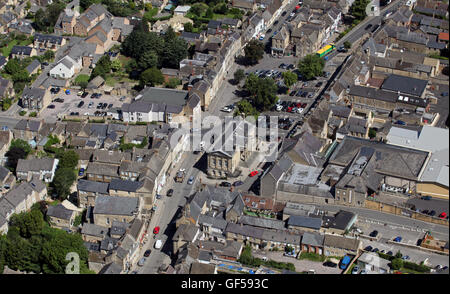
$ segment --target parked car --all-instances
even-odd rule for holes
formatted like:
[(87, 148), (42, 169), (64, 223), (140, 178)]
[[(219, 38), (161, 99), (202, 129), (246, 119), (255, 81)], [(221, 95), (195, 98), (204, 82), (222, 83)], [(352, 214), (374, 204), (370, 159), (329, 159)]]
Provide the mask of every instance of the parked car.
[(402, 256), (402, 260), (408, 260), (411, 258), (407, 255), (403, 255), (405, 256)]
[(394, 242), (401, 242), (402, 238), (401, 236), (397, 236), (394, 240)]
[(83, 92), (83, 94), (79, 97), (84, 98), (88, 96), (88, 93), (87, 92)]
[(253, 177), (257, 175), (258, 173), (258, 171), (254, 170), (256, 171), (253, 171), (250, 173), (250, 177)]
[(188, 185), (192, 185), (194, 181), (194, 177), (192, 176), (188, 179), (187, 183)]
[(441, 95), (442, 97), (446, 97), (449, 96), (449, 92), (442, 92)]
[(84, 176), (85, 169), (84, 168), (80, 168), (79, 173), (78, 171), (78, 176)]
[(422, 196), (421, 199), (424, 200), (430, 200), (433, 198), (430, 196)]
[(371, 251), (375, 253), (379, 252), (379, 250), (380, 249), (376, 248)]
[(356, 265), (352, 270), (351, 274), (357, 274), (359, 270), (359, 266)]
[(149, 257), (151, 253), (151, 250), (146, 250), (144, 254), (144, 257)]
[(399, 120), (398, 119), (395, 123), (395, 124), (402, 125), (406, 125), (406, 122)]
[(91, 101), (88, 105), (88, 108), (92, 108), (92, 107), (94, 103), (92, 102)]
[(447, 213), (446, 212), (442, 212), (439, 216), (439, 218), (443, 219), (447, 218)]
[(237, 187), (235, 186), (240, 186), (244, 184), (242, 181), (235, 181), (233, 184), (233, 186)]
[(80, 101), (77, 107), (80, 108), (84, 105), (84, 101)]
[(437, 213), (433, 210), (428, 214), (431, 216), (435, 216), (436, 214)]
[(154, 233), (155, 235), (159, 233), (160, 229), (160, 227), (158, 226), (156, 226), (153, 231), (153, 235)]
[(141, 258), (138, 262), (138, 266), (142, 267), (144, 264), (146, 260), (146, 258), (142, 257), (144, 258)]
[(56, 106), (52, 104), (50, 105), (46, 108), (52, 109), (56, 108), (54, 107)]
[(231, 187), (232, 186), (231, 183), (227, 182), (221, 182), (220, 185), (222, 187)]
[(375, 230), (374, 231), (370, 233), (370, 237), (374, 237), (374, 238), (378, 236), (378, 232), (379, 231)]
[(232, 108), (231, 110), (230, 108), (226, 106), (222, 108), (221, 111), (229, 113), (232, 112)]
[(387, 255), (393, 256), (393, 252), (391, 251), (389, 251), (388, 250)]
[(371, 252), (373, 250), (372, 246), (368, 245), (370, 246), (368, 246), (363, 250)]
[(361, 274), (367, 274), (367, 271), (364, 269), (362, 269), (360, 273)]
[(170, 197), (173, 195), (173, 189), (169, 189), (167, 192), (167, 196)]
[(327, 261), (323, 263), (323, 266), (335, 268), (337, 267), (337, 264), (330, 261)]
[(365, 30), (369, 30), (373, 25), (372, 24), (368, 24), (365, 28)]

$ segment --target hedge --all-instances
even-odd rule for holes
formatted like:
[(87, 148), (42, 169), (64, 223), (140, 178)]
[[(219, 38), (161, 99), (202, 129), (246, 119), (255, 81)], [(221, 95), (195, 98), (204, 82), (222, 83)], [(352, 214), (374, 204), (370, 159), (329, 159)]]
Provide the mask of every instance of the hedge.
[(426, 273), (430, 272), (430, 268), (424, 265), (422, 265), (407, 261), (403, 261), (403, 266), (404, 268), (413, 270), (419, 272)]

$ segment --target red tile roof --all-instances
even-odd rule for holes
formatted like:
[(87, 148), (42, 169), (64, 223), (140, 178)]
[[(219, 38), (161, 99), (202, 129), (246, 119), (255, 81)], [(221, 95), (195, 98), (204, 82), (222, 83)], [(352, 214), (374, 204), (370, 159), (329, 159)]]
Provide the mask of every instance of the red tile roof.
[(442, 32), (440, 33), (439, 34), (438, 39), (441, 40), (449, 41), (449, 33), (446, 33)]

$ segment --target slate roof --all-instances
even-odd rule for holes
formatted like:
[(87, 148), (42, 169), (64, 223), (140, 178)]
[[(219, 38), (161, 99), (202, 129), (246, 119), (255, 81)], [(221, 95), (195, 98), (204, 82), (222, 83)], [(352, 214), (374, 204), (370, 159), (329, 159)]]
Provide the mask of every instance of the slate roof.
[(49, 205), (47, 211), (47, 216), (53, 217), (61, 219), (68, 220), (73, 216), (74, 213), (75, 212), (66, 208), (61, 204), (59, 204), (55, 206)]
[(30, 56), (32, 52), (33, 47), (24, 46), (20, 46), (16, 45), (14, 46), (13, 46), (11, 50), (11, 54), (16, 55), (23, 55)]
[(94, 224), (88, 223), (84, 223), (82, 227), (81, 234), (93, 236), (100, 237), (104, 238), (107, 234), (108, 232), (108, 228)]
[(112, 179), (109, 185), (109, 189), (112, 190), (124, 191), (131, 192), (135, 192), (144, 185), (142, 184), (144, 183), (137, 181), (126, 180), (118, 179)]
[(308, 232), (304, 232), (302, 238), (301, 243), (306, 245), (322, 247), (323, 245), (324, 239), (324, 235), (323, 235), (316, 233)]
[(102, 196), (97, 196), (96, 198), (95, 205), (93, 213), (96, 214), (125, 215), (130, 216), (136, 214), (139, 207), (139, 198), (124, 197)]
[(30, 64), (26, 67), (26, 71), (30, 74), (35, 70), (38, 68), (40, 68), (41, 64), (38, 60), (34, 59), (36, 60), (33, 60), (31, 64)]
[(33, 159), (19, 159), (16, 170), (16, 172), (28, 172), (32, 171), (36, 172), (43, 171), (51, 171), (55, 162), (55, 161), (59, 161), (57, 159), (49, 158), (37, 158)]
[(355, 251), (359, 249), (359, 246), (361, 242), (360, 240), (336, 235), (330, 235), (326, 234), (324, 238), (324, 246), (329, 247), (351, 250)]
[(77, 184), (77, 188), (79, 191), (92, 192), (108, 195), (108, 188), (109, 184), (107, 183), (92, 181), (81, 179), (80, 179)]
[(429, 81), (408, 77), (393, 74), (386, 78), (381, 88), (387, 90), (395, 92), (399, 91), (401, 93), (421, 97), (424, 92)]
[(248, 225), (270, 229), (281, 230), (285, 229), (284, 222), (279, 220), (264, 218), (263, 218), (244, 215), (240, 217), (239, 222), (245, 225)]
[(19, 121), (14, 128), (16, 130), (25, 130), (29, 129), (32, 132), (38, 132), (41, 126), (41, 122), (39, 121), (23, 119)]
[(319, 230), (322, 224), (322, 219), (314, 217), (303, 216), (299, 215), (291, 215), (288, 220), (288, 226), (292, 226), (309, 228), (312, 229)]

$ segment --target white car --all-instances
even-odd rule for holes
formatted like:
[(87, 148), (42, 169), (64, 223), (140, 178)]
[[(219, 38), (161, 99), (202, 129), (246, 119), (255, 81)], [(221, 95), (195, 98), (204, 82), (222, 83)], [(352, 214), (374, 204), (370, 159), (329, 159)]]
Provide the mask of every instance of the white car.
[(221, 109), (221, 111), (229, 113), (232, 112), (232, 109), (228, 107), (225, 107)]
[(279, 104), (277, 104), (276, 107), (276, 111), (281, 111), (283, 108), (283, 106)]
[(295, 16), (295, 12), (292, 12), (290, 15), (290, 17), (294, 17)]
[(84, 92), (83, 91), (79, 91), (77, 94), (77, 96), (79, 96), (83, 95)]
[(298, 108), (297, 111), (297, 113), (301, 114), (304, 110), (303, 108)]

